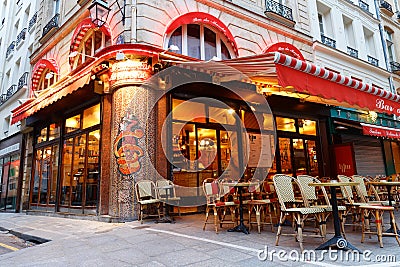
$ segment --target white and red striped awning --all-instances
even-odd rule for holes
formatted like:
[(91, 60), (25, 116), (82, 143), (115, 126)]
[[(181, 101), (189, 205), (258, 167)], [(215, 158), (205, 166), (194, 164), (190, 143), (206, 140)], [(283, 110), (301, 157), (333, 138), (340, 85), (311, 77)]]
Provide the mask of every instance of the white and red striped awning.
[(373, 125), (362, 123), (361, 123), (364, 135), (369, 135), (373, 136), (390, 138), (395, 139), (400, 139), (400, 129), (391, 128), (387, 127)]
[(317, 96), (323, 99), (331, 100), (335, 100), (335, 103), (346, 103), (352, 106), (363, 109), (400, 116), (400, 95), (394, 94), (389, 91), (381, 89), (360, 81), (328, 70), (295, 58), (279, 52), (274, 52), (252, 56), (214, 62), (214, 60), (212, 65), (208, 62), (192, 62), (182, 64), (184, 68), (205, 72), (213, 75), (231, 77), (237, 80), (239, 77), (232, 77), (239, 73), (243, 73), (243, 80), (249, 80), (253, 83), (260, 85), (278, 85), (283, 88), (291, 88), (290, 92), (302, 93), (313, 96)]

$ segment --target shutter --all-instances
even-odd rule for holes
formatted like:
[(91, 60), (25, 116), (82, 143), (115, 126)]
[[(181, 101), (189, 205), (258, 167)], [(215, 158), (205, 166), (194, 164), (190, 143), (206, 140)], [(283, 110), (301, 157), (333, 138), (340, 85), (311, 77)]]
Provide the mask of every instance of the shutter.
[(386, 175), (384, 159), (383, 151), (380, 140), (376, 138), (372, 137), (361, 136), (355, 135), (342, 135), (342, 139), (343, 143), (353, 142), (357, 170), (357, 174), (364, 176), (370, 176), (374, 177), (378, 175)]

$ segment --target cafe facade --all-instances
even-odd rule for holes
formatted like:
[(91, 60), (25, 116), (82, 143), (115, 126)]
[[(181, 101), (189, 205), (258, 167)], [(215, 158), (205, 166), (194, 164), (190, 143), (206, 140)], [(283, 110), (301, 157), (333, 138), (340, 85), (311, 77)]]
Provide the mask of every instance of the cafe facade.
[[(38, 33), (38, 45), (31, 58), (32, 68), (29, 100), (13, 110), (12, 123), (23, 121), (27, 151), (31, 151), (31, 160), (24, 171), (29, 191), (27, 210), (33, 212), (94, 216), (102, 220), (129, 220), (138, 217), (134, 186), (138, 180), (170, 179), (177, 185), (186, 206), (194, 207), (201, 205), (201, 183), (206, 178), (250, 179), (254, 177), (262, 179), (275, 173), (286, 173), (292, 175), (306, 174), (323, 177), (336, 174), (330, 156), (331, 134), (329, 130), (331, 119), (331, 106), (352, 105), (378, 112), (400, 113), (400, 97), (312, 64), (312, 41), (302, 23), (295, 23), (300, 17), (297, 11), (290, 18), (265, 10), (264, 4), (257, 4), (252, 8), (214, 2), (186, 0), (188, 8), (183, 9), (177, 4), (136, 3), (133, 13), (127, 14), (128, 4), (122, 8), (115, 2), (108, 2), (109, 15), (96, 20), (90, 17), (88, 9), (92, 5), (86, 1), (79, 1), (79, 6), (70, 7), (70, 12), (58, 15), (55, 29), (45, 21), (46, 7), (40, 7), (43, 14), (40, 24), (45, 31)], [(306, 1), (299, 1), (297, 8), (307, 9)]]

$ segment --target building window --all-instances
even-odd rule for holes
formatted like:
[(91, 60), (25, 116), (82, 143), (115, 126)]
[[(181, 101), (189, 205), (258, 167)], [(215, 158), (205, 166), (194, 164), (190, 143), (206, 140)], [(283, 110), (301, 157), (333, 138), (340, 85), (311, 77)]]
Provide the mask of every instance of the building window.
[(77, 50), (77, 54), (73, 60), (73, 70), (88, 60), (93, 58), (95, 54), (105, 47), (111, 45), (111, 40), (110, 36), (105, 35), (101, 30), (95, 29), (90, 29), (80, 43)]
[(370, 30), (364, 27), (363, 29), (364, 33), (364, 37), (366, 46), (367, 54), (370, 56), (375, 57), (376, 55), (376, 51), (374, 39), (374, 33)]
[(386, 28), (385, 29), (385, 39), (388, 51), (388, 55), (390, 63), (391, 62), (396, 61), (395, 58), (394, 50), (393, 39), (393, 32), (390, 30)]
[(319, 26), (320, 34), (323, 35), (324, 35), (324, 27), (323, 18), (322, 14), (318, 14), (318, 18)]
[(233, 50), (227, 43), (227, 41), (223, 34), (222, 34), (217, 31), (202, 24), (186, 24), (179, 27), (169, 36), (168, 47), (172, 45), (178, 46), (179, 50), (174, 52), (178, 53), (203, 60), (209, 60), (215, 57), (223, 60), (226, 59), (230, 59), (233, 54)]
[(58, 75), (56, 74), (51, 70), (47, 68), (45, 69), (44, 69), (41, 76), (37, 87), (35, 91), (40, 91), (44, 90), (48, 88), (57, 82), (58, 78)]

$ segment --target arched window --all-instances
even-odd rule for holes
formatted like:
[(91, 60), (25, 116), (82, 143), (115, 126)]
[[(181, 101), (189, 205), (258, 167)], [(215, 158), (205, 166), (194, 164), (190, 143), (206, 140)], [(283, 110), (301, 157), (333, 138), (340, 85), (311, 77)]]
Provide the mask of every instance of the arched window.
[(44, 69), (41, 76), (40, 77), (39, 82), (37, 88), (33, 91), (42, 91), (48, 88), (52, 85), (56, 83), (58, 79), (58, 75), (48, 68)]
[(89, 29), (86, 33), (79, 45), (76, 51), (76, 56), (72, 57), (72, 69), (76, 69), (75, 68), (94, 56), (98, 52), (103, 48), (111, 45), (111, 39), (109, 35), (107, 35), (102, 31), (98, 29)]
[(171, 33), (168, 42), (168, 48), (172, 45), (178, 46), (179, 50), (174, 52), (203, 60), (209, 60), (215, 57), (223, 60), (232, 58), (234, 54), (232, 47), (228, 43), (226, 37), (222, 33), (204, 24), (185, 24), (180, 26)]

